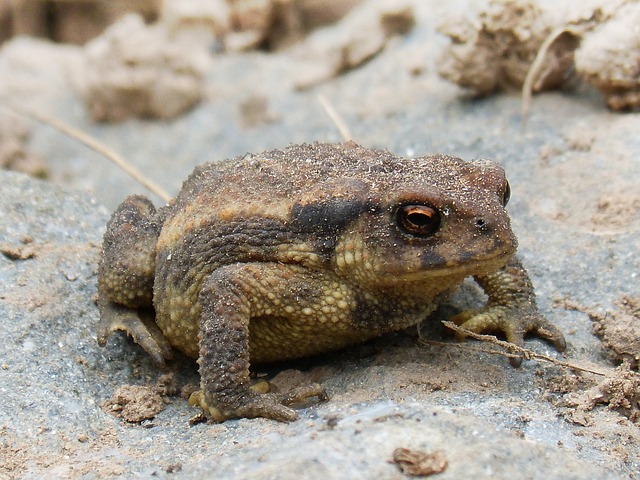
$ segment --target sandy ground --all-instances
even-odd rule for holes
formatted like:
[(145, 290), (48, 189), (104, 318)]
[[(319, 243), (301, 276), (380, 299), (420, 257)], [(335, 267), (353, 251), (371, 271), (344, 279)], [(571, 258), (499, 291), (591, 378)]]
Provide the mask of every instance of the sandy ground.
[(439, 151), (468, 159), (491, 158), (505, 165), (513, 191), (509, 208), (522, 257), (534, 280), (542, 312), (565, 332), (570, 348), (562, 356), (535, 338), (526, 345), (538, 353), (608, 375), (581, 373), (545, 361), (529, 360), (519, 369), (512, 369), (505, 358), (460, 347), (438, 322), (459, 309), (482, 301), (480, 290), (471, 283), (421, 327), (421, 338), (449, 342), (448, 346), (421, 344), (415, 330), (388, 336), (365, 345), (306, 361), (257, 369), (284, 390), (303, 382), (321, 381), (330, 395), (328, 402), (306, 405), (293, 425), (263, 420), (233, 420), (217, 426), (189, 421), (198, 413), (183, 398), (198, 380), (195, 363), (179, 358), (161, 373), (137, 346), (120, 336), (101, 349), (94, 340), (98, 313), (94, 303), (98, 250), (109, 213), (128, 193), (148, 193), (102, 157), (47, 126), (33, 123), (23, 149), (45, 160), (50, 179), (44, 183), (16, 173), (0, 172), (0, 320), (3, 332), (0, 338), (0, 477), (13, 478), (174, 478), (404, 478), (396, 448), (410, 449), (414, 465), (433, 452), (447, 464), (437, 478), (639, 478), (638, 362), (640, 209), (640, 114), (609, 112), (599, 92), (583, 87), (571, 92), (548, 92), (535, 97), (525, 126), (520, 115), (520, 98), (514, 93), (476, 100), (437, 76), (436, 59), (448, 41), (435, 33), (435, 24), (447, 11), (465, 3), (420, 2), (412, 32), (389, 40), (384, 50), (361, 66), (303, 91), (295, 88), (302, 64), (291, 51), (238, 53), (215, 56), (205, 73), (203, 102), (175, 120), (130, 120), (116, 124), (95, 124), (75, 87), (82, 79), (81, 50), (20, 37), (0, 49), (0, 96), (64, 121), (100, 139), (173, 194), (195, 164), (306, 141), (339, 141), (341, 136), (318, 102), (319, 92), (339, 111), (358, 142), (406, 156)]

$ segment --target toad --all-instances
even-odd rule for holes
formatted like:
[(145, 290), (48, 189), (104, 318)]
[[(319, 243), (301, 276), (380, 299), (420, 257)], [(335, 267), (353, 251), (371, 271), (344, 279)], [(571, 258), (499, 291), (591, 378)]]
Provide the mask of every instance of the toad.
[[(298, 418), (290, 404), (308, 397), (324, 395), (320, 385), (312, 385), (287, 394), (267, 393), (251, 385), (249, 369), (251, 364), (300, 358), (355, 344), (420, 323), (470, 275), (485, 290), (489, 300), (484, 308), (460, 313), (452, 320), (471, 332), (502, 332), (511, 343), (522, 345), (526, 334), (532, 332), (551, 342), (559, 352), (566, 347), (562, 333), (538, 312), (532, 283), (515, 254), (517, 244), (505, 208), (511, 192), (502, 167), (490, 161), (469, 162), (443, 154), (406, 158), (350, 143), (297, 145), (197, 167), (173, 201), (157, 210), (145, 196), (129, 196), (118, 208), (107, 225), (99, 268), (99, 344), (104, 345), (112, 331), (125, 330), (161, 366), (177, 349), (198, 360), (202, 388), (190, 398), (213, 419), (264, 417), (284, 421)], [(154, 307), (155, 321), (139, 315), (139, 311)]]

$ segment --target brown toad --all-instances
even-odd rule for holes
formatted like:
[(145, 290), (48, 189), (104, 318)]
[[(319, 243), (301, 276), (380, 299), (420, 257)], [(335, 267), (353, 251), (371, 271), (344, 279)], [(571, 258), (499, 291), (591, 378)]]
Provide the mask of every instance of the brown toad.
[[(558, 351), (566, 348), (562, 333), (538, 313), (530, 280), (514, 254), (517, 244), (505, 208), (510, 190), (502, 167), (488, 161), (468, 162), (444, 155), (404, 158), (351, 143), (298, 145), (197, 167), (173, 202), (157, 211), (148, 199), (131, 195), (118, 208), (107, 226), (99, 272), (100, 342), (103, 346), (112, 330), (125, 330), (161, 365), (174, 347), (199, 360), (202, 390), (193, 397), (216, 421), (236, 417), (264, 417), (293, 421), (297, 414), (285, 404), (307, 396), (322, 395), (318, 385), (286, 396), (258, 392), (250, 386), (249, 365), (255, 363), (292, 359), (336, 349), (422, 322), (467, 276), (473, 276), (490, 298), (485, 308), (456, 316), (455, 321), (475, 332), (502, 331), (509, 341), (522, 345), (524, 335), (531, 331), (553, 342)], [(156, 322), (142, 320), (136, 309), (154, 306)]]

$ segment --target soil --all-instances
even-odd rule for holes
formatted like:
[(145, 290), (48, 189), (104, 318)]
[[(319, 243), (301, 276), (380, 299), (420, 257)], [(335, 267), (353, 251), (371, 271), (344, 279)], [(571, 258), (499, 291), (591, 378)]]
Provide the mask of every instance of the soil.
[(594, 323), (593, 333), (603, 341), (603, 347), (611, 361), (616, 365), (624, 363), (632, 369), (637, 370), (640, 359), (640, 303), (639, 299), (623, 296), (616, 301), (616, 309), (604, 313), (569, 302), (565, 304), (565, 308), (572, 308), (587, 313)]
[(200, 101), (204, 95), (203, 74), (209, 60), (204, 48), (194, 48), (179, 37), (171, 37), (162, 25), (146, 26), (141, 16), (128, 15), (107, 29), (103, 34), (89, 42), (84, 48), (84, 76), (77, 79), (78, 88), (85, 100), (92, 118), (97, 121), (123, 121), (132, 117), (170, 119), (182, 114)]
[(401, 472), (409, 476), (428, 476), (443, 472), (446, 469), (448, 464), (442, 453), (438, 451), (430, 453), (426, 453), (403, 448), (397, 448), (393, 453), (393, 462), (399, 466)]
[(164, 410), (166, 403), (171, 402), (169, 397), (177, 395), (176, 381), (172, 374), (166, 374), (159, 377), (155, 387), (131, 385), (124, 385), (118, 388), (110, 398), (101, 404), (101, 408), (106, 412), (115, 416), (129, 423), (141, 423), (146, 420), (150, 420)]
[(440, 26), (440, 30), (451, 38), (453, 44), (443, 53), (440, 72), (443, 77), (480, 94), (488, 94), (507, 88), (523, 88), (529, 91), (556, 89), (572, 86), (576, 76), (598, 88), (603, 94), (609, 107), (615, 111), (640, 108), (640, 84), (636, 66), (640, 48), (636, 27), (640, 18), (640, 4), (635, 0), (593, 0), (577, 5), (569, 0), (558, 2), (519, 0), (511, 2), (491, 1), (473, 17), (461, 12), (446, 19)]
[(40, 178), (46, 178), (48, 174), (48, 169), (43, 157), (32, 152), (30, 152), (26, 145), (30, 134), (30, 130), (25, 120), (13, 114), (0, 115), (0, 168), (22, 172)]
[[(343, 117), (357, 142), (408, 156), (441, 151), (467, 158), (493, 158), (506, 166), (513, 192), (509, 210), (520, 243), (519, 254), (533, 277), (541, 311), (564, 331), (570, 347), (563, 356), (539, 340), (527, 339), (527, 347), (539, 355), (514, 370), (502, 356), (482, 351), (497, 347), (476, 342), (457, 343), (439, 322), (483, 300), (482, 292), (471, 281), (420, 327), (332, 354), (283, 365), (255, 366), (255, 380), (268, 379), (276, 392), (319, 381), (327, 389), (329, 400), (299, 406), (301, 419), (288, 425), (260, 419), (207, 424), (186, 401), (198, 385), (197, 364), (180, 356), (162, 372), (125, 336), (115, 336), (103, 350), (96, 343), (96, 267), (102, 234), (110, 212), (126, 195), (144, 190), (98, 154), (44, 124), (28, 122), (19, 135), (18, 151), (44, 157), (50, 178), (46, 183), (18, 173), (0, 171), (0, 322), (4, 331), (0, 341), (0, 478), (208, 477), (229, 478), (391, 478), (438, 473), (436, 478), (640, 478), (639, 283), (640, 218), (639, 113), (617, 114), (607, 111), (600, 92), (583, 86), (569, 93), (552, 92), (536, 96), (524, 126), (519, 96), (503, 95), (477, 100), (437, 76), (438, 58), (447, 47), (447, 39), (435, 33), (436, 24), (449, 15), (471, 14), (487, 5), (480, 2), (410, 2), (381, 15), (385, 2), (364, 0), (354, 9), (370, 9), (366, 22), (342, 12), (340, 22), (307, 32), (287, 49), (215, 52), (200, 72), (199, 102), (162, 121), (150, 113), (103, 116), (120, 123), (95, 123), (82, 92), (84, 49), (18, 37), (0, 49), (0, 100), (30, 107), (92, 134), (174, 194), (195, 164), (306, 141), (341, 141), (340, 134), (316, 98), (320, 93)], [(335, 55), (309, 57), (314, 71), (306, 70), (297, 48), (339, 31), (354, 32), (340, 48), (351, 48), (367, 29), (378, 39), (383, 24), (370, 19), (385, 19), (396, 26), (355, 64), (335, 63)], [(539, 6), (528, 1), (521, 18), (531, 18)], [(521, 82), (527, 69), (519, 65), (508, 76)], [(519, 58), (533, 59), (539, 44)], [(583, 368), (573, 370), (554, 360)]]

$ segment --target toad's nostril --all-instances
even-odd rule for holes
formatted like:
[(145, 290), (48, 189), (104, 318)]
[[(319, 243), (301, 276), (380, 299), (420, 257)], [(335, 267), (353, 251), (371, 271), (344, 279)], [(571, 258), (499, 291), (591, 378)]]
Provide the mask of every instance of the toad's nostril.
[(488, 226), (488, 224), (486, 220), (482, 218), (477, 218), (475, 222), (475, 226), (479, 229), (482, 230), (486, 230)]

